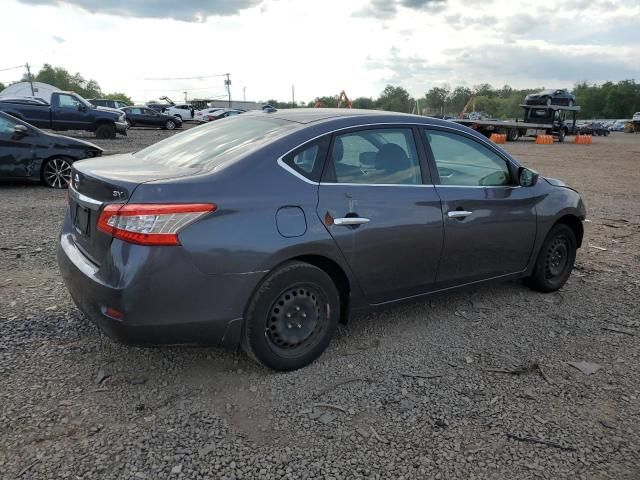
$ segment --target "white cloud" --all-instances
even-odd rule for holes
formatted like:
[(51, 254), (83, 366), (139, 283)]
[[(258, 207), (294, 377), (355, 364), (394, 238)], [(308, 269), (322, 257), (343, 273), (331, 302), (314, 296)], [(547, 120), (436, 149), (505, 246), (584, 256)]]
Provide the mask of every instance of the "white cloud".
[[(188, 77), (231, 72), (233, 98), (241, 98), (244, 86), (248, 100), (289, 99), (295, 83), (296, 99), (310, 101), (316, 96), (335, 95), (344, 88), (350, 96), (377, 96), (387, 82), (403, 86), (418, 96), (434, 85), (463, 83), (469, 85), (491, 82), (497, 85), (508, 83), (520, 87), (542, 85), (570, 86), (577, 81), (619, 80), (636, 76), (640, 62), (637, 44), (637, 20), (640, 16), (640, 4), (635, 0), (578, 0), (564, 2), (541, 21), (525, 0), (445, 1), (409, 0), (321, 0), (269, 0), (154, 2), (79, 0), (3, 0), (0, 43), (13, 46), (3, 51), (0, 69), (28, 62), (36, 67), (48, 62), (97, 80), (105, 91), (122, 91), (141, 101), (165, 95), (178, 99), (188, 90), (189, 97), (225, 95), (222, 77), (191, 80), (149, 81), (144, 78)], [(19, 79), (21, 70), (0, 72), (0, 82)], [(29, 42), (18, 41), (29, 23)], [(359, 15), (372, 7), (379, 17)], [(185, 22), (198, 17), (202, 22)]]

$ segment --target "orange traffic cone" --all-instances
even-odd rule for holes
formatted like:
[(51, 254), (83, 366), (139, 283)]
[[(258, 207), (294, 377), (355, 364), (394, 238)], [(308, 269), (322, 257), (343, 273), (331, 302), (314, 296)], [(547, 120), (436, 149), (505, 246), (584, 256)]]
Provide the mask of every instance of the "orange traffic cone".
[(490, 137), (490, 141), (497, 144), (502, 144), (506, 143), (506, 134), (500, 134), (492, 133)]
[(538, 144), (553, 144), (553, 136), (551, 135), (537, 135), (535, 143)]

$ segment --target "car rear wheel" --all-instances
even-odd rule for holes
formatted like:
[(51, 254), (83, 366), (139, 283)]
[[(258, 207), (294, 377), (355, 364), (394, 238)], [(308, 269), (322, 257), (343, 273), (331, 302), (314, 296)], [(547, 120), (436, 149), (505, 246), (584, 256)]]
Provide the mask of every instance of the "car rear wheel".
[(569, 277), (573, 268), (576, 256), (577, 244), (575, 235), (572, 229), (568, 226), (564, 224), (557, 224), (550, 231), (538, 255), (532, 275), (527, 280), (530, 287), (541, 292), (552, 292), (558, 290), (565, 284)]
[(552, 104), (552, 98), (550, 97), (549, 96), (546, 100), (546, 104), (547, 106), (551, 106)]
[(519, 135), (519, 130), (516, 128), (512, 128), (508, 131), (508, 135), (507, 139), (510, 141), (516, 141), (519, 139), (520, 133)]
[(106, 124), (106, 123), (98, 126), (95, 132), (96, 138), (101, 139), (113, 139), (116, 137), (116, 133), (115, 126), (111, 124)]
[(307, 365), (319, 357), (327, 347), (337, 327), (340, 316), (340, 302), (338, 290), (330, 277), (322, 270), (312, 265), (302, 262), (290, 262), (272, 272), (256, 291), (250, 301), (246, 312), (242, 346), (248, 355), (264, 366), (277, 370), (286, 371), (298, 369)]
[(170, 130), (172, 130), (176, 128), (176, 122), (173, 120), (167, 120), (165, 124), (165, 129)]
[(71, 162), (67, 159), (59, 157), (47, 160), (45, 164), (43, 165), (41, 178), (43, 183), (50, 188), (62, 189), (67, 188), (71, 178)]
[(571, 107), (575, 106), (574, 105), (574, 101), (573, 100), (569, 100), (568, 102), (568, 106)]

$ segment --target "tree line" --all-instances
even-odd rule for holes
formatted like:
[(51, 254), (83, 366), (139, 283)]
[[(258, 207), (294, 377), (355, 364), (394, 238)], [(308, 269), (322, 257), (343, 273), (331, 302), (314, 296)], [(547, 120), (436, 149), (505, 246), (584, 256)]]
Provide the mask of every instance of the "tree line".
[[(457, 117), (467, 105), (467, 111), (472, 111), (471, 99), (475, 97), (475, 110), (485, 113), (494, 118), (507, 119), (514, 119), (522, 116), (522, 104), (526, 95), (540, 91), (545, 88), (516, 89), (508, 85), (498, 88), (488, 84), (481, 84), (471, 88), (465, 86), (449, 87), (433, 87), (421, 97), (412, 97), (403, 87), (388, 85), (377, 98), (365, 97), (357, 97), (352, 100), (352, 108), (376, 109), (409, 113), (419, 113), (428, 115)], [(631, 79), (617, 82), (608, 82), (601, 84), (589, 84), (585, 82), (576, 84), (572, 91), (576, 97), (576, 104), (581, 106), (581, 111), (577, 117), (587, 119), (605, 118), (614, 119), (627, 119), (632, 117), (635, 112), (640, 111), (640, 84)], [(337, 107), (339, 95), (318, 97), (306, 106), (313, 107), (317, 102), (327, 107)], [(269, 100), (270, 104), (277, 108), (292, 108), (292, 103)]]
[[(432, 115), (458, 117), (471, 98), (475, 98), (475, 110), (485, 113), (494, 118), (511, 119), (521, 117), (522, 111), (519, 105), (523, 103), (526, 95), (542, 90), (544, 88), (517, 89), (507, 85), (497, 88), (485, 82), (474, 87), (458, 86), (452, 88), (448, 86), (431, 88), (422, 97), (413, 97), (401, 86), (387, 85), (377, 98), (367, 97), (359, 97), (352, 99), (352, 108), (374, 109)], [(572, 91), (576, 97), (576, 104), (582, 108), (578, 118), (591, 119), (601, 118), (622, 119), (631, 118), (635, 112), (640, 111), (640, 84), (631, 79), (617, 82), (608, 82), (601, 84), (590, 84), (583, 82), (576, 84)], [(128, 104), (133, 104), (130, 97), (120, 92), (104, 93), (95, 79), (87, 79), (79, 73), (72, 74), (64, 68), (45, 64), (33, 77), (34, 81), (50, 84), (62, 90), (71, 90), (86, 98), (97, 97), (123, 101)], [(327, 107), (338, 107), (338, 95), (318, 97), (306, 105), (311, 108), (318, 103)], [(266, 102), (277, 108), (290, 108), (296, 106), (289, 102), (281, 102), (271, 98)], [(21, 81), (28, 81), (26, 74)], [(6, 87), (0, 82), (0, 90)], [(473, 108), (469, 105), (468, 112)]]
[[(65, 91), (72, 91), (87, 99), (96, 98), (103, 98), (122, 101), (128, 104), (133, 104), (131, 98), (122, 92), (104, 93), (97, 81), (93, 79), (87, 79), (77, 72), (73, 74), (66, 69), (61, 67), (55, 67), (49, 64), (44, 64), (42, 68), (32, 76), (32, 81), (46, 83)], [(21, 81), (30, 81), (26, 73), (22, 77)], [(6, 86), (0, 83), (0, 92)]]

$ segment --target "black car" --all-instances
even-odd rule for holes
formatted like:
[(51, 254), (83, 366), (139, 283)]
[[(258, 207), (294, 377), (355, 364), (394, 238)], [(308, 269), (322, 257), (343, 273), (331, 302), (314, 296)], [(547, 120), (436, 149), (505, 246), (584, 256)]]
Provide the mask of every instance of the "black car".
[(0, 112), (0, 179), (30, 179), (39, 180), (49, 187), (56, 188), (66, 188), (70, 180), (71, 170), (71, 164), (77, 160), (102, 156), (103, 149), (89, 142), (60, 135), (47, 133), (6, 113)]
[(585, 135), (608, 136), (610, 132), (609, 129), (599, 122), (591, 122), (580, 126), (578, 133)]
[(558, 89), (556, 90), (544, 90), (534, 94), (530, 94), (525, 97), (525, 104), (530, 105), (565, 105), (571, 107), (575, 105), (575, 96), (570, 93), (565, 89)]
[(125, 102), (119, 100), (103, 99), (97, 99), (95, 98), (87, 100), (93, 105), (99, 107), (104, 107), (117, 109), (121, 109), (128, 106)]
[(181, 118), (165, 115), (145, 106), (134, 106), (132, 107), (126, 107), (122, 109), (125, 113), (126, 122), (131, 126), (140, 127), (150, 127), (163, 128), (169, 130), (182, 127), (182, 122)]

